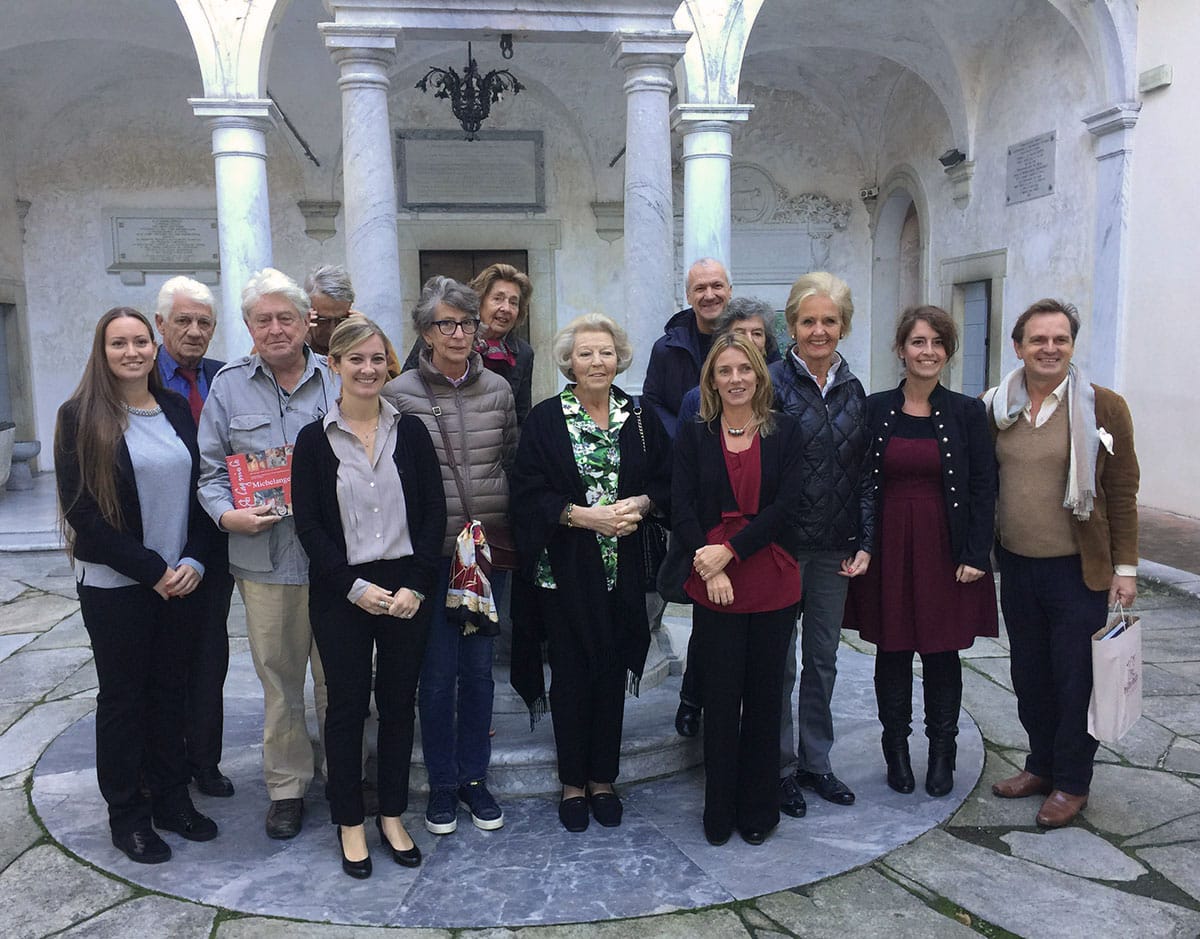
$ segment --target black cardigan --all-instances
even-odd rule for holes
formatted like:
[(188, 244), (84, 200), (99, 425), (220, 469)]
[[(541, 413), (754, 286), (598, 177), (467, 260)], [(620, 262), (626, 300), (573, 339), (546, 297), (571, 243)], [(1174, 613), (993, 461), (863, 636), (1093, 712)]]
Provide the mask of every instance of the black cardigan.
[[(75, 536), (73, 555), (80, 560), (104, 564), (147, 587), (153, 588), (167, 570), (167, 562), (157, 552), (145, 547), (141, 511), (132, 461), (125, 440), (121, 438), (116, 449), (116, 473), (117, 495), (123, 527), (119, 530), (105, 521), (92, 494), (82, 490), (80, 465), (75, 447), (78, 423), (78, 400), (70, 399), (59, 408), (55, 444), (55, 463), (59, 501)], [(200, 509), (196, 496), (199, 467), (196, 427), (187, 400), (166, 388), (152, 393), (175, 432), (187, 447), (191, 460), (188, 513), (188, 537), (181, 557), (191, 557), (208, 567), (213, 561), (218, 539), (217, 530), (208, 515)]]
[[(293, 450), (292, 499), (297, 535), (310, 561), (309, 583), (312, 593), (346, 599), (357, 576), (347, 562), (345, 536), (341, 521), (336, 485), (339, 462), (327, 438), (323, 418), (302, 427)], [(408, 531), (413, 547), (413, 583), (405, 585), (425, 595), (431, 603), (443, 603), (445, 598), (432, 597), (446, 523), (446, 509), (440, 467), (431, 439), (422, 421), (414, 415), (399, 415), (393, 459), (398, 470), (405, 499)]]
[[(678, 539), (689, 555), (707, 544), (706, 533), (720, 521), (723, 512), (738, 512), (738, 507), (725, 465), (719, 420), (706, 424), (691, 422), (679, 427), (675, 443), (674, 468), (672, 476), (672, 537)], [(738, 558), (745, 559), (774, 542), (794, 553), (797, 516), (802, 504), (802, 489), (798, 483), (803, 456), (803, 444), (798, 423), (786, 414), (776, 413), (774, 432), (762, 438), (760, 451), (761, 473), (759, 512), (730, 542)]]
[[(985, 406), (981, 400), (951, 391), (938, 384), (931, 393), (930, 400), (941, 462), (943, 491), (955, 564), (965, 564), (986, 572), (990, 570), (990, 554), (994, 538), (994, 523), (997, 488), (997, 466)], [(883, 454), (896, 426), (896, 415), (903, 409), (903, 382), (896, 389), (870, 395), (867, 401), (868, 419), (871, 435), (870, 461), (876, 507), (876, 541), (871, 553), (878, 549), (881, 512)]]
[[(541, 648), (546, 632), (540, 618), (540, 606), (531, 592), (539, 556), (547, 549), (559, 596), (591, 665), (618, 660), (635, 678), (640, 678), (649, 646), (649, 632), (641, 574), (641, 539), (633, 535), (618, 539), (617, 577), (610, 603), (598, 540), (592, 530), (562, 526), (558, 520), (566, 504), (588, 505), (584, 483), (578, 471), (558, 395), (535, 405), (522, 428), (510, 490), (510, 505), (521, 570), (514, 582), (513, 605), (512, 685), (534, 712), (544, 697)], [(670, 499), (671, 442), (653, 409), (643, 400), (641, 418), (645, 439), (644, 450), (636, 416), (631, 413), (619, 432), (620, 464), (618, 479), (618, 498), (646, 493), (658, 511), (667, 513)], [(628, 397), (617, 388), (612, 389), (620, 398)]]

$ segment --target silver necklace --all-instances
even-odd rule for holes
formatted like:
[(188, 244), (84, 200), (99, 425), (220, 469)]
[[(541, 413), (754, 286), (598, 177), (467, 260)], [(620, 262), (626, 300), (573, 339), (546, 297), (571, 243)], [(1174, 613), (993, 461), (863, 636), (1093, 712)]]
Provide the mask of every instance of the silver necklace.
[(137, 408), (126, 403), (122, 403), (127, 412), (135, 416), (152, 417), (162, 413), (162, 409), (159, 404), (154, 407), (149, 409)]
[(740, 428), (734, 428), (723, 420), (726, 431), (730, 436), (737, 437), (743, 436), (751, 425), (755, 422), (755, 418), (752, 416), (750, 420)]

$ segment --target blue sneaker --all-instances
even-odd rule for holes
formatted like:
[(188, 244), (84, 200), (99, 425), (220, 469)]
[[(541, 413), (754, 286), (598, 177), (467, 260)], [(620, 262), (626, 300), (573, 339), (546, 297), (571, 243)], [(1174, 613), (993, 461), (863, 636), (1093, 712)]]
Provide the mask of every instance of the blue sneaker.
[(484, 781), (480, 780), (459, 786), (457, 794), (458, 799), (469, 808), (474, 825), (479, 829), (489, 831), (501, 828), (504, 823), (503, 812), (488, 790)]
[(427, 805), (425, 816), (425, 826), (430, 833), (437, 835), (446, 835), (454, 832), (457, 827), (457, 803), (453, 789), (438, 788), (431, 791)]

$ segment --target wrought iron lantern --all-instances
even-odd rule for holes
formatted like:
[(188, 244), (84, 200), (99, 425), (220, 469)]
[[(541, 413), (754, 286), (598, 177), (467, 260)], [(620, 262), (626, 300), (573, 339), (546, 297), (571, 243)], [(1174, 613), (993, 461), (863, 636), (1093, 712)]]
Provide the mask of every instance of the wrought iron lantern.
[(515, 95), (525, 88), (509, 70), (492, 70), (481, 77), (468, 42), (468, 63), (462, 77), (452, 68), (431, 67), (415, 87), (424, 92), (428, 92), (431, 81), (436, 87), (435, 97), (449, 100), (453, 113), (466, 133), (466, 140), (475, 140), (482, 124), (490, 114), (491, 105), (501, 100), (503, 92), (509, 90)]

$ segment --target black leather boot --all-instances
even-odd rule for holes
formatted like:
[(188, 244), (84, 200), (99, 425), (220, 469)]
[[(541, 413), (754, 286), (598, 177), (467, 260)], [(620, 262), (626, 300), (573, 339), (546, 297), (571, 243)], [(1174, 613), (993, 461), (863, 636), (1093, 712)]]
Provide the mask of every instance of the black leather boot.
[[(953, 772), (955, 768), (957, 730), (962, 692), (961, 666), (956, 652), (947, 652), (924, 658), (924, 689), (926, 734), (929, 740), (929, 751), (925, 789), (930, 796), (939, 797), (949, 794), (953, 788)], [(938, 659), (934, 664), (930, 659)]]
[(911, 732), (912, 686), (911, 653), (880, 653), (876, 663), (875, 682), (879, 718), (883, 728), (881, 739), (883, 753), (887, 767), (887, 780), (889, 787), (898, 792), (906, 794), (914, 791), (915, 781), (910, 760), (908, 738)]

